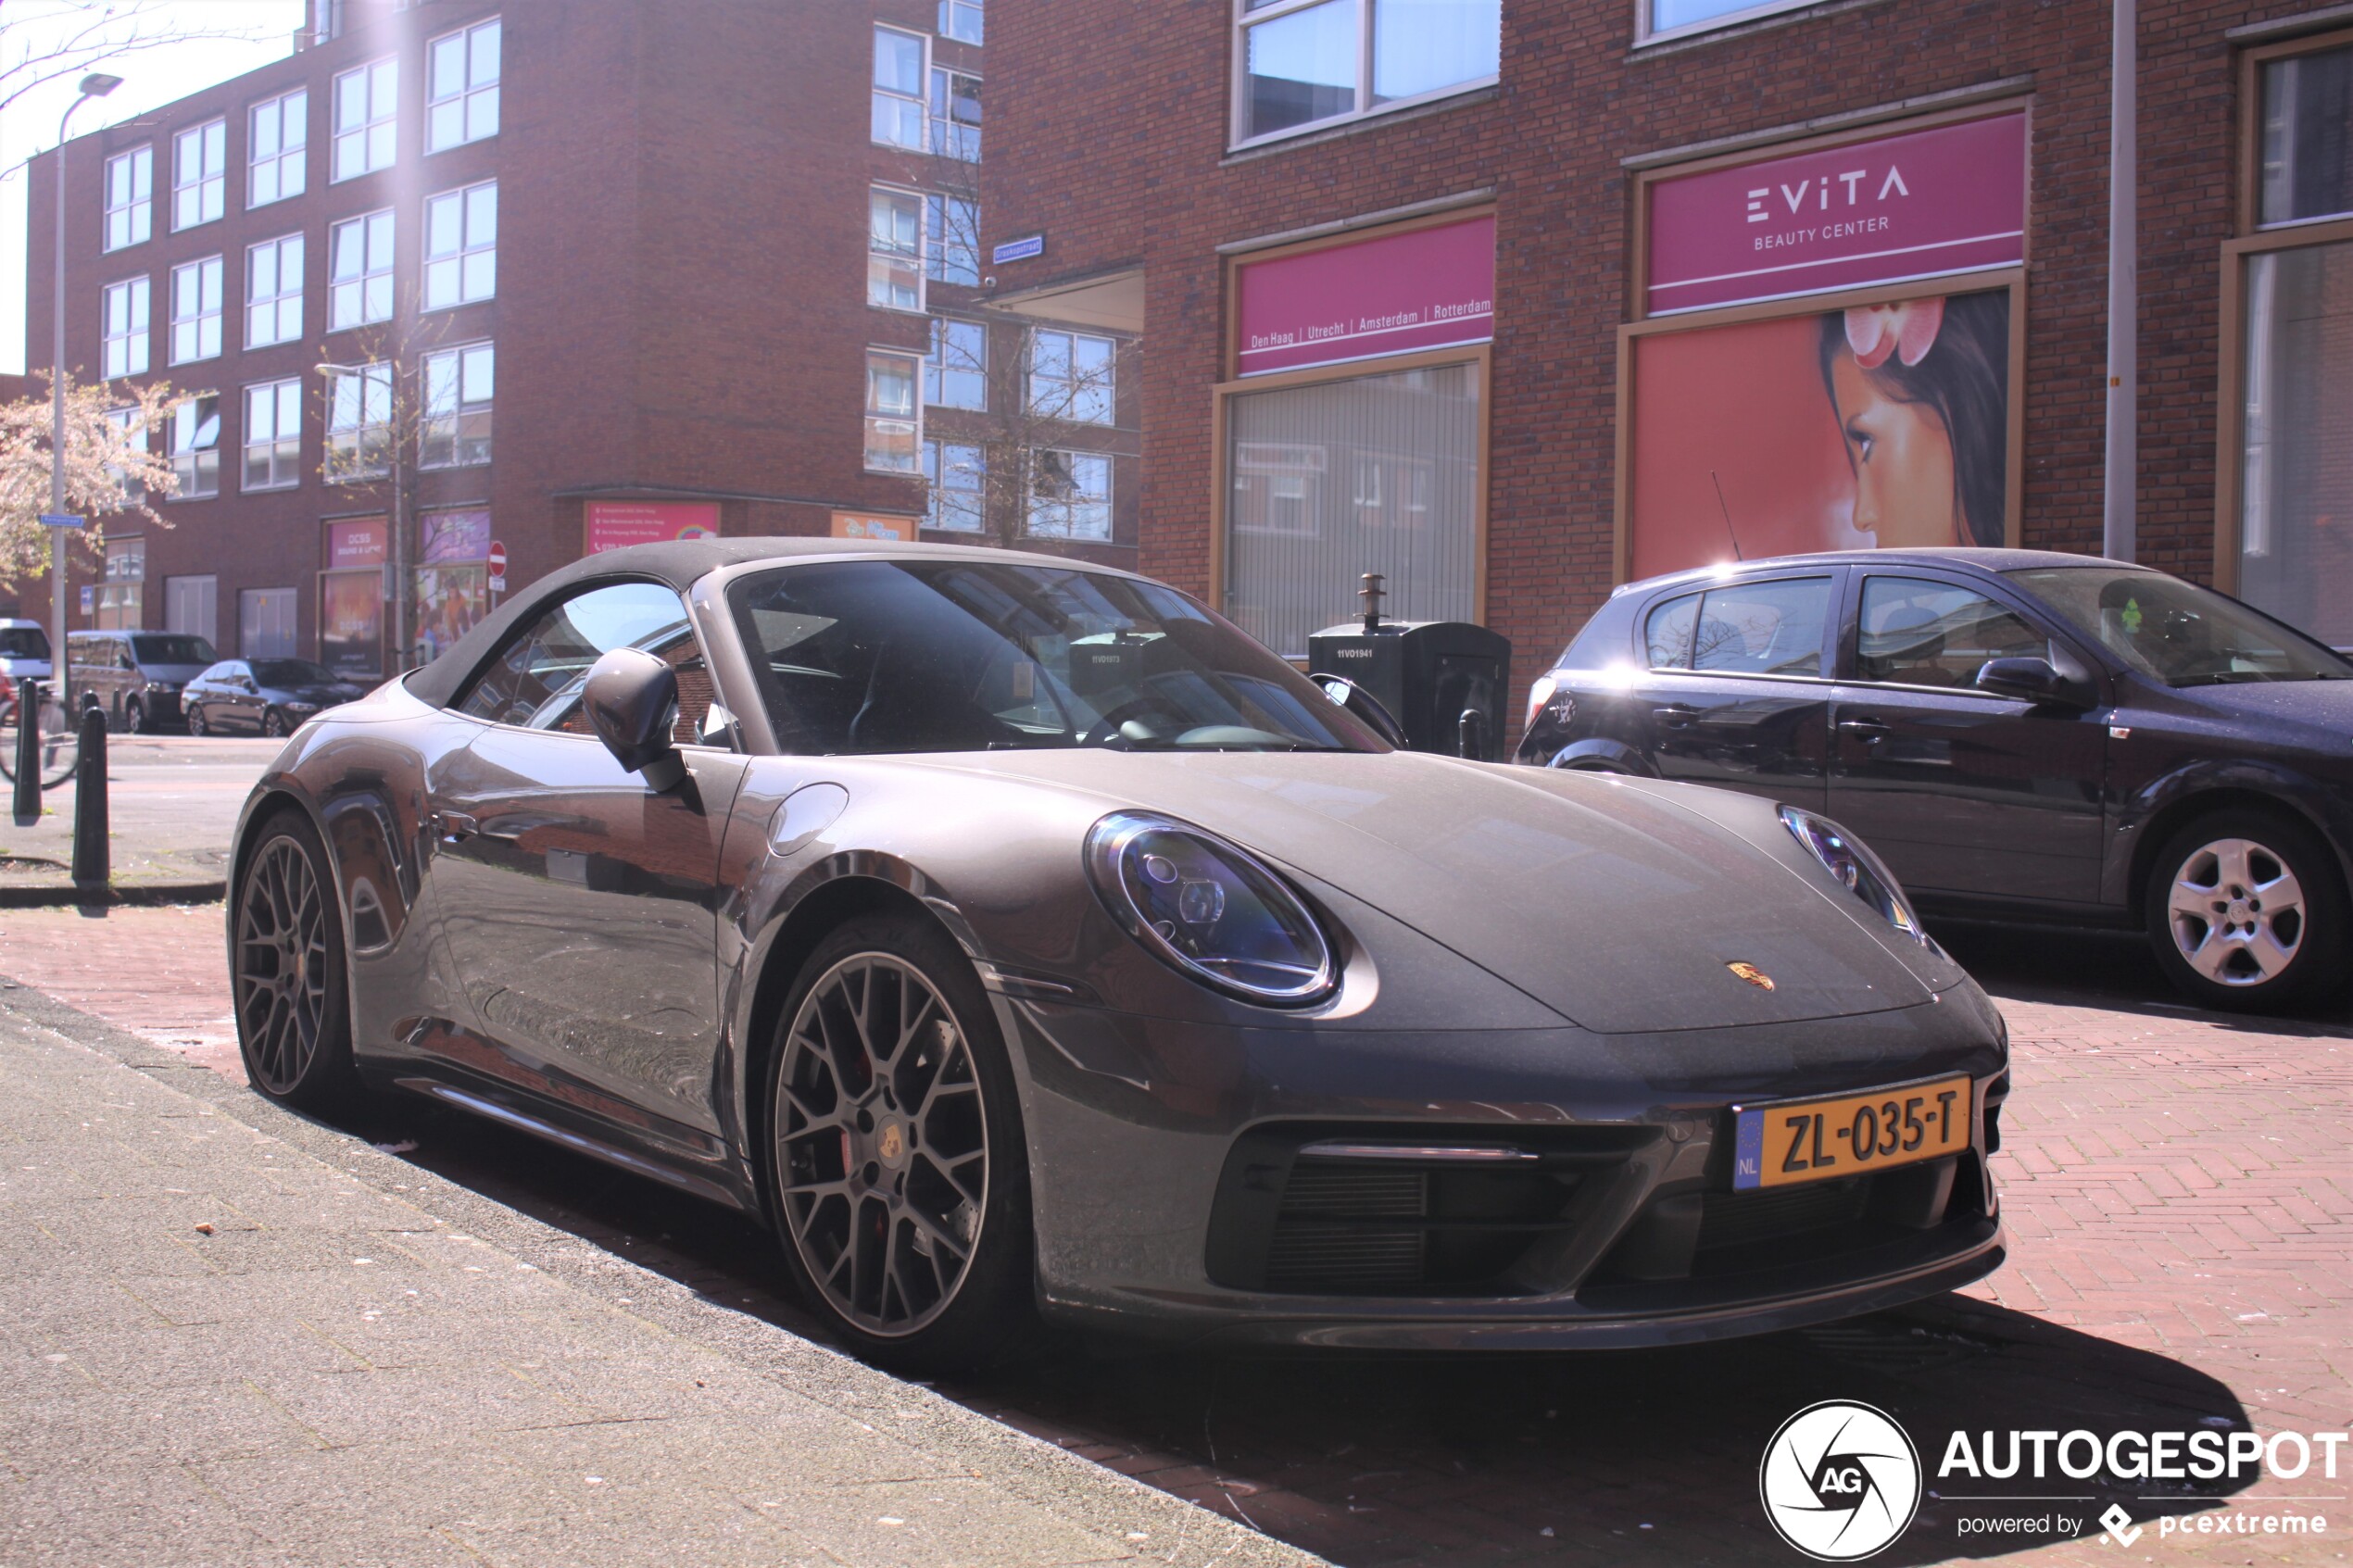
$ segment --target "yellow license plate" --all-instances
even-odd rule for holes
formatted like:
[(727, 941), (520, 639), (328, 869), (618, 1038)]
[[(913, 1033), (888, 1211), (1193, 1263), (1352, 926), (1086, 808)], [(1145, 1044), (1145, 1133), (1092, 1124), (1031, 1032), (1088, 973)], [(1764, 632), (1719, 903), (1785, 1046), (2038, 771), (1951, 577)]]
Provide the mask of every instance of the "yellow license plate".
[(1972, 1083), (1965, 1074), (1855, 1095), (1738, 1110), (1734, 1189), (1750, 1190), (1855, 1175), (1944, 1157), (1970, 1146)]

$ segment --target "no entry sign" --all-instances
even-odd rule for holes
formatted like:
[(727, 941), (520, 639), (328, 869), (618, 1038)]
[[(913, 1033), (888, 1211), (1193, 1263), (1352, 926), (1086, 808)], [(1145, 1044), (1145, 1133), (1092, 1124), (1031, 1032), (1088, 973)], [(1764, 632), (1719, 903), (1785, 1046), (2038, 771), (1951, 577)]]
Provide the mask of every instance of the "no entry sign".
[(508, 563), (508, 552), (503, 543), (494, 540), (489, 546), (486, 558), (488, 580), (487, 590), (491, 592), (504, 592), (507, 585), (505, 581)]

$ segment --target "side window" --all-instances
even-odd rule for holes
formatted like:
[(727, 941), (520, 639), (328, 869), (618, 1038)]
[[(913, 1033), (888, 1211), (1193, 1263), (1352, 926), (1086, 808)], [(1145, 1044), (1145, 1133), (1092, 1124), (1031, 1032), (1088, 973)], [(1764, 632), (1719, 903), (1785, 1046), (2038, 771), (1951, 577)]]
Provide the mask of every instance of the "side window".
[(1831, 601), (1831, 578), (1821, 577), (1730, 585), (1707, 591), (1701, 600), (1691, 664), (1694, 670), (1796, 676), (1819, 676), (1824, 627)]
[(683, 602), (675, 591), (659, 583), (623, 583), (590, 588), (549, 607), (482, 671), (455, 706), (459, 713), (497, 723), (585, 734), (592, 733), (579, 699), (588, 671), (600, 655), (621, 646), (641, 647), (669, 660), (678, 672), (680, 702), (673, 735), (680, 745), (698, 744), (714, 693)]
[(1644, 632), (1647, 662), (1652, 669), (1690, 669), (1692, 661), (1692, 637), (1701, 596), (1693, 594), (1665, 601), (1652, 609), (1646, 619)]
[(1970, 688), (1980, 667), (1989, 659), (2006, 657), (2048, 657), (2048, 639), (2013, 611), (1969, 589), (1928, 580), (1872, 575), (1863, 584), (1856, 669), (1860, 680), (1950, 688)]

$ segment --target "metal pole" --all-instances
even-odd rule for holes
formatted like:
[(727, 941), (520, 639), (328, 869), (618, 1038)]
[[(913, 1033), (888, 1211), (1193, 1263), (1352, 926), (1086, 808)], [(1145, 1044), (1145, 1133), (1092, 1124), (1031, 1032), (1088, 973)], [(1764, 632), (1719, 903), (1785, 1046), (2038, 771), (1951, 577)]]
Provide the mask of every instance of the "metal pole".
[[(56, 196), (53, 232), (53, 354), (51, 366), (53, 389), (51, 514), (65, 514), (65, 438), (66, 147), (67, 127), (73, 114), (84, 103), (107, 95), (121, 84), (122, 78), (94, 71), (79, 83), (79, 95), (61, 116), (57, 142)], [(73, 715), (67, 636), (69, 557), (67, 550), (69, 529), (51, 529), (52, 608), (55, 637), (52, 658), (52, 681), (63, 712), (70, 722)]]
[(2112, 0), (2111, 129), (2108, 316), (2108, 326), (2103, 551), (2109, 558), (2129, 562), (2135, 558), (2137, 539), (2137, 0)]

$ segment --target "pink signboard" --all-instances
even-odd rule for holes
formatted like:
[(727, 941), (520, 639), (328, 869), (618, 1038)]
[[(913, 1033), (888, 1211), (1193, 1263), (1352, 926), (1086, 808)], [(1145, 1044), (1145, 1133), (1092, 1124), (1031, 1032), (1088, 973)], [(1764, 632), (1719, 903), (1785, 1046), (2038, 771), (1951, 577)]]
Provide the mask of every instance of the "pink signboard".
[(715, 503), (589, 501), (586, 505), (586, 555), (635, 545), (711, 537), (719, 535), (719, 506)]
[(1493, 324), (1494, 220), (1485, 217), (1241, 265), (1237, 274), (1237, 371), (1244, 376), (1490, 341)]
[(1781, 298), (1856, 286), (1931, 278), (2022, 263), (2026, 190), (2026, 117), (2013, 112), (1652, 182), (1649, 188), (1648, 308), (1655, 315)]
[(386, 519), (370, 518), (329, 523), (327, 530), (327, 571), (382, 566), (386, 558), (387, 538)]

